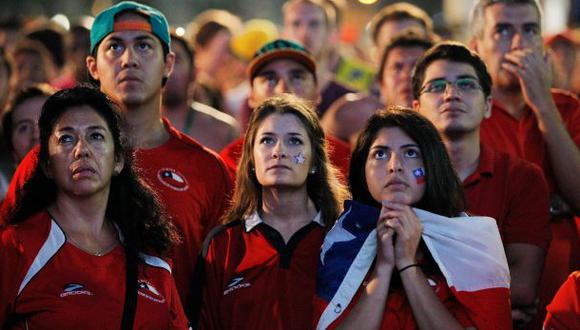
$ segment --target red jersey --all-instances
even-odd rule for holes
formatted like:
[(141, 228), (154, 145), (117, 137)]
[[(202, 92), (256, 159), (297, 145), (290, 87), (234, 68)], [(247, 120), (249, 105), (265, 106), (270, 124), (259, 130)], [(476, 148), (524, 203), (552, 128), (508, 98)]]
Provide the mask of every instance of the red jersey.
[[(120, 329), (123, 313), (126, 282), (125, 278), (126, 270), (125, 253), (121, 244), (103, 256), (95, 256), (87, 253), (67, 242), (63, 231), (47, 212), (40, 212), (23, 222), (3, 229), (0, 233), (0, 290), (2, 294), (0, 301), (0, 328), (19, 329)], [(134, 329), (187, 329), (188, 324), (168, 264), (158, 257), (141, 254), (138, 266), (138, 289)]]
[[(550, 163), (546, 144), (539, 129), (536, 117), (532, 110), (528, 107), (520, 119), (512, 116), (498, 104), (494, 101), (491, 117), (483, 121), (481, 127), (481, 143), (492, 148), (529, 161), (541, 167), (550, 188), (551, 192), (557, 191), (553, 170)], [(550, 224), (553, 238), (547, 254), (539, 292), (540, 300), (540, 306), (534, 322), (535, 326), (539, 328), (544, 318), (544, 308), (571, 271), (578, 269), (580, 265), (580, 242), (573, 218), (552, 219)], [(552, 90), (552, 96), (564, 125), (574, 143), (580, 148), (580, 101), (571, 93), (559, 90)]]
[[(342, 175), (345, 183), (349, 173), (350, 153), (350, 148), (348, 144), (330, 135), (326, 135), (326, 139), (328, 151), (328, 156), (331, 163), (339, 170)], [(225, 162), (231, 175), (235, 178), (237, 170), (237, 166), (243, 150), (244, 136), (242, 136), (225, 147), (220, 153), (220, 155)]]
[[(484, 329), (492, 323), (498, 329), (506, 329), (510, 327), (509, 323), (504, 322), (505, 318), (500, 317), (506, 313), (499, 312), (502, 306), (497, 306), (497, 302), (496, 295), (497, 289), (491, 289), (483, 290), (478, 293), (478, 302), (482, 308), (479, 312), (485, 316), (485, 322), (484, 322), (465, 306), (458, 301), (442, 275), (427, 275), (428, 283), (438, 298), (444, 306), (451, 314), (464, 328), (473, 327)], [(411, 306), (403, 289), (390, 289), (388, 295), (380, 329), (397, 329), (414, 330), (418, 328)], [(357, 304), (360, 296), (368, 283), (365, 281), (358, 290), (352, 301), (343, 312), (331, 325), (329, 329), (336, 329)], [(315, 318), (321, 315), (325, 309), (328, 303), (321, 298), (315, 297)], [(483, 300), (489, 296), (489, 301)]]
[[(219, 223), (219, 219), (227, 206), (231, 189), (231, 181), (224, 163), (213, 151), (205, 148), (186, 135), (176, 130), (165, 118), (165, 126), (170, 135), (169, 140), (159, 147), (148, 149), (136, 149), (135, 154), (135, 165), (141, 178), (145, 180), (157, 194), (179, 232), (182, 242), (171, 250), (169, 255), (174, 265), (173, 275), (180, 295), (184, 303), (189, 299), (191, 283), (195, 267), (195, 261), (203, 241), (208, 232)], [(15, 193), (31, 175), (36, 166), (38, 155), (37, 147), (25, 157), (19, 166), (11, 183), (11, 187), (2, 206), (3, 214), (14, 204)]]
[(546, 181), (540, 168), (529, 162), (494, 150), (482, 144), (481, 148), (479, 164), (475, 172), (465, 179), (463, 183), (468, 203), (467, 208), (468, 212), (474, 215), (493, 217), (497, 222), (499, 230), (504, 244), (520, 243), (533, 244), (547, 251), (551, 236), (549, 224), (549, 193)]
[(224, 226), (206, 241), (207, 253), (203, 258), (205, 280), (203, 284), (200, 323), (201, 329), (312, 329), (312, 305), (315, 288), (316, 274), (320, 248), (325, 234), (324, 228), (317, 218), (294, 234), (287, 244), (276, 230), (262, 222), (259, 216), (255, 215), (243, 221), (237, 221)]
[[(492, 108), (492, 115), (487, 119), (482, 122), (480, 134), (482, 143), (496, 150), (525, 159), (541, 167), (552, 191), (554, 190), (554, 176), (550, 165), (546, 146), (539, 128), (535, 114), (528, 106), (522, 117), (518, 119), (512, 116), (498, 104), (494, 102)], [(580, 147), (580, 103), (574, 95), (568, 92), (557, 90), (553, 90), (552, 96), (564, 124), (573, 141)]]
[(544, 323), (544, 329), (551, 330), (580, 329), (580, 271), (576, 271), (569, 275), (567, 280), (558, 291), (555, 297), (547, 308), (547, 316)]

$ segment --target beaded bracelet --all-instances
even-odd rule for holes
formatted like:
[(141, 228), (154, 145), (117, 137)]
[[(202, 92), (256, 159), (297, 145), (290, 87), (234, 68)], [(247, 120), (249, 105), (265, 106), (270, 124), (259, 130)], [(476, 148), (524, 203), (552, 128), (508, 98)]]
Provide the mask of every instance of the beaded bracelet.
[(399, 273), (401, 273), (405, 270), (412, 267), (420, 267), (421, 265), (417, 263), (413, 264), (412, 264), (404, 267), (400, 269), (399, 268)]

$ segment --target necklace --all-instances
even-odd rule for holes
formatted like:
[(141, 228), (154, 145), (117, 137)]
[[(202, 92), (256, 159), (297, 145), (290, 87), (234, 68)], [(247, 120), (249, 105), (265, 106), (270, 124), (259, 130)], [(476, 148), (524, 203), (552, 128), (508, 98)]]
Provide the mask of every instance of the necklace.
[(67, 236), (67, 240), (71, 243), (76, 247), (83, 251), (92, 255), (97, 256), (99, 257), (104, 255), (111, 251), (117, 245), (118, 241), (118, 240), (115, 239), (112, 243), (105, 247), (100, 249), (96, 250), (89, 249), (85, 247), (70, 236)]

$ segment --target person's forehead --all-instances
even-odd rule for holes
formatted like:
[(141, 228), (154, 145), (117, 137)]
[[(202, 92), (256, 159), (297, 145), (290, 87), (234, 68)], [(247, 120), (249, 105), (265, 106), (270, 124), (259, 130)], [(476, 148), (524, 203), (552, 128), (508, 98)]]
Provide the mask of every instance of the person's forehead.
[(470, 76), (477, 77), (476, 71), (474, 67), (469, 63), (453, 61), (445, 59), (440, 59), (434, 61), (428, 65), (425, 71), (425, 81), (436, 78), (450, 77), (463, 76)]
[(540, 18), (538, 10), (534, 5), (525, 3), (517, 4), (496, 3), (488, 6), (484, 9), (484, 15), (485, 25), (492, 23), (498, 24), (503, 23), (510, 23), (515, 24), (519, 23), (524, 24), (534, 23), (540, 25)]
[(312, 74), (305, 65), (290, 58), (281, 58), (272, 60), (267, 63), (258, 71), (256, 76), (259, 76), (267, 72), (274, 72), (279, 74), (283, 74), (289, 72), (289, 71), (302, 70), (308, 73), (313, 76)]
[(402, 60), (407, 62), (414, 61), (420, 57), (426, 50), (426, 49), (420, 46), (399, 46), (392, 49), (389, 53), (386, 60), (388, 62), (400, 61)]
[(289, 6), (285, 12), (284, 10), (284, 18), (287, 19), (299, 20), (306, 19), (305, 15), (310, 19), (316, 17), (320, 19), (324, 19), (325, 15), (323, 8), (315, 4), (308, 2), (299, 2)]
[(287, 113), (283, 114), (277, 113), (273, 113), (264, 118), (258, 128), (258, 133), (278, 133), (282, 134), (289, 133), (296, 133), (305, 134), (306, 130), (303, 124), (300, 120), (295, 114)]
[(383, 46), (390, 42), (393, 38), (401, 34), (406, 33), (412, 33), (421, 37), (426, 37), (427, 33), (423, 24), (419, 20), (412, 18), (406, 18), (402, 19), (398, 19), (388, 20), (381, 24), (377, 38), (377, 44)]

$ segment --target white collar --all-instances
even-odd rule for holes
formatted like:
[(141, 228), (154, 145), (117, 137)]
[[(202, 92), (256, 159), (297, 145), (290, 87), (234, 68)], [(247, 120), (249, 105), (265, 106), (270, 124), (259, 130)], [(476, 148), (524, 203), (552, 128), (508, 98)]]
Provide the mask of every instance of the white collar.
[[(249, 232), (255, 227), (259, 224), (264, 222), (256, 210), (255, 212), (248, 216), (244, 219), (244, 224), (246, 232)], [(318, 212), (312, 221), (323, 227), (324, 225), (320, 212)]]

